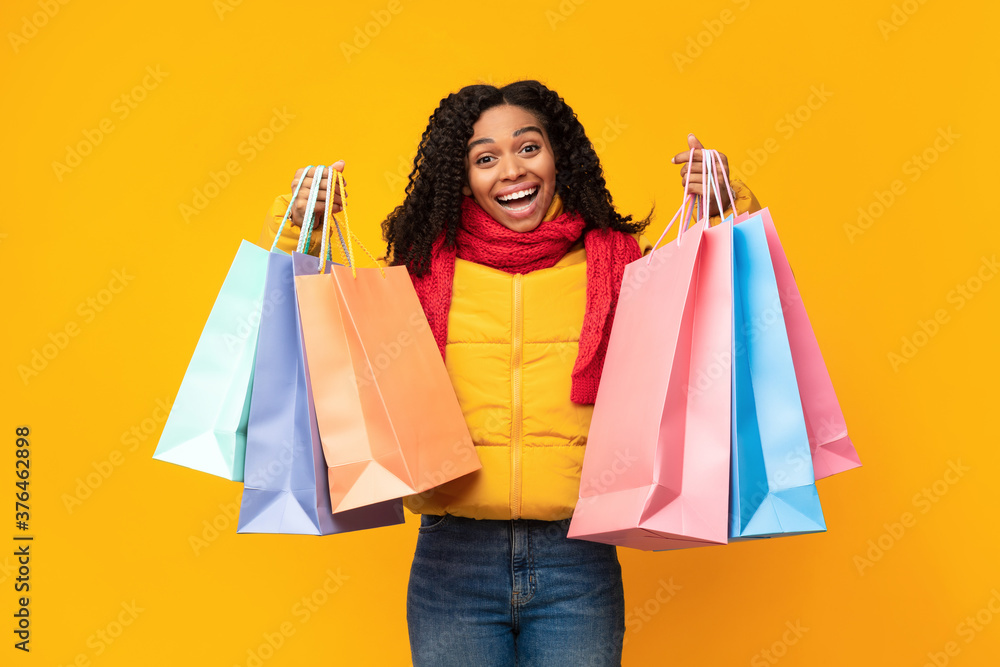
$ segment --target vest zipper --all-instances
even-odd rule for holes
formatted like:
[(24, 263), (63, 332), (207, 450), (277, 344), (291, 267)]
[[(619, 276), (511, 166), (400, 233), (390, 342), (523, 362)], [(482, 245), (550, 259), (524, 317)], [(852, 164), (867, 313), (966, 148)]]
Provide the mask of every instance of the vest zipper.
[(510, 450), (511, 464), (511, 478), (510, 501), (511, 519), (518, 519), (521, 513), (522, 437), (522, 391), (523, 333), (522, 274), (514, 274), (513, 279), (512, 346), (511, 380), (512, 392), (512, 424)]

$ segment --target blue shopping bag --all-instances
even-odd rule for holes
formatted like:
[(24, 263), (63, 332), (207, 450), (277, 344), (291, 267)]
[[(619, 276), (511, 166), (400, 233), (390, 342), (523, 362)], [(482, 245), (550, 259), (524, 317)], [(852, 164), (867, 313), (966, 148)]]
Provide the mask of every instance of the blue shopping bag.
[(237, 533), (270, 533), (323, 535), (404, 523), (402, 500), (388, 501), (332, 515), (328, 476), (317, 425), (295, 292), (294, 276), (318, 274), (319, 258), (295, 252), (290, 256), (273, 251), (268, 260), (265, 294), (276, 296), (274, 308), (262, 310), (248, 428), (243, 495)]
[(770, 537), (826, 531), (826, 527), (816, 487), (809, 442), (779, 294), (761, 215), (754, 215), (733, 227), (734, 285), (731, 490), (730, 495), (730, 540)]

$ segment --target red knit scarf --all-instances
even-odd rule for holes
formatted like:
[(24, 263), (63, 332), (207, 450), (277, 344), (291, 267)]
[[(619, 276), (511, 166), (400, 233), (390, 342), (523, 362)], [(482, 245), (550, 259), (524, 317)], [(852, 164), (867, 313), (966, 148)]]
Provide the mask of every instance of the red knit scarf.
[[(455, 248), (445, 248), (444, 233), (433, 243), (430, 270), (421, 277), (411, 276), (414, 285), (443, 358), (445, 354), (448, 316), (451, 303), (456, 257), (510, 273), (525, 273), (554, 266), (579, 239), (585, 224), (580, 214), (564, 212), (529, 232), (515, 232), (498, 223), (470, 197), (465, 197), (462, 206), (462, 217)], [(592, 404), (595, 400), (625, 266), (641, 256), (638, 244), (630, 234), (612, 230), (589, 230), (583, 238), (587, 259), (587, 284), (586, 307), (579, 341), (578, 354), (572, 373), (571, 401), (580, 404)]]

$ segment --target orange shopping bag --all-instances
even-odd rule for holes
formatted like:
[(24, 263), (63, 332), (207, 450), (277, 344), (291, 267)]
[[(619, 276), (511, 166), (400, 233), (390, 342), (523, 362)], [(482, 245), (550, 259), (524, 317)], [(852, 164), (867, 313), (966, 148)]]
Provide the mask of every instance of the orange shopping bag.
[[(331, 273), (296, 277), (296, 290), (319, 432), (329, 472), (330, 495), (334, 513), (421, 492), (474, 471), (481, 466), (447, 371), (405, 267), (357, 268), (345, 208), (343, 237), (347, 240), (347, 266), (334, 266)], [(331, 235), (324, 229), (324, 247)]]

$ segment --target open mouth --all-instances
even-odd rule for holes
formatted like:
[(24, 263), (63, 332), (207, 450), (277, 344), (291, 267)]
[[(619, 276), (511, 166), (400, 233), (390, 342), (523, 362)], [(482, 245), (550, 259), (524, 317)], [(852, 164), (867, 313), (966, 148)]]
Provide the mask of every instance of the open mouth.
[(519, 211), (528, 208), (537, 196), (539, 189), (536, 185), (535, 187), (499, 197), (495, 198), (499, 205), (510, 211)]

